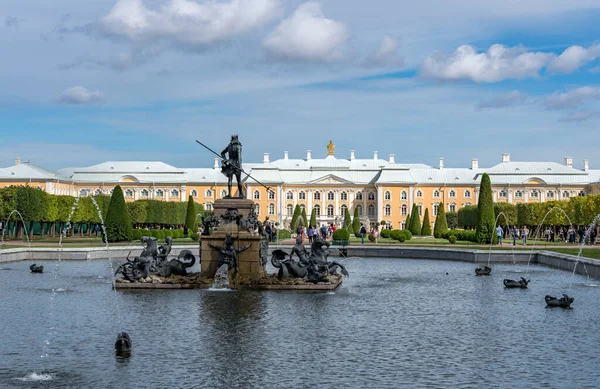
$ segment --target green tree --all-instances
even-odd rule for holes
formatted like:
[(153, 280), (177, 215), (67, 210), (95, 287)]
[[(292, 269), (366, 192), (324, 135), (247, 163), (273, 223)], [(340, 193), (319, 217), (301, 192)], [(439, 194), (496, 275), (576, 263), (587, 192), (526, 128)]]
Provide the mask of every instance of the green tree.
[(409, 230), (410, 230), (413, 235), (421, 235), (421, 225), (419, 217), (418, 206), (414, 203), (413, 206), (411, 214), (411, 222)]
[(478, 208), (476, 231), (476, 240), (480, 243), (489, 243), (493, 240), (497, 240), (495, 233), (495, 224), (493, 200), (490, 176), (485, 172), (481, 179), (479, 200), (477, 208)]
[(405, 223), (405, 228), (404, 228), (405, 230), (409, 230), (411, 221), (411, 214), (409, 213), (408, 212)]
[(197, 233), (198, 229), (197, 223), (196, 221), (197, 217), (197, 213), (195, 203), (191, 194), (188, 199), (187, 207), (186, 220), (185, 226), (186, 225), (188, 229), (188, 236), (190, 236)]
[(136, 201), (127, 203), (127, 207), (132, 223), (136, 225), (144, 224), (146, 220), (147, 216), (147, 206), (148, 204), (144, 201)]
[(448, 228), (451, 230), (455, 230), (458, 226), (458, 216), (457, 212), (453, 211), (450, 211), (446, 213), (446, 217)]
[(316, 214), (315, 209), (314, 207), (311, 213), (311, 216), (309, 225), (315, 227), (317, 227)]
[[(498, 224), (505, 225), (509, 225), (509, 226), (517, 224), (517, 206), (507, 203), (494, 203), (494, 214), (495, 220), (498, 220)], [(500, 216), (501, 212), (503, 216)]]
[(300, 225), (306, 227), (307, 227), (308, 220), (305, 208), (301, 208), (301, 215), (302, 219)]
[(477, 206), (465, 206), (458, 211), (458, 227), (465, 229), (472, 229), (476, 227), (477, 223)]
[(435, 238), (441, 238), (448, 230), (448, 225), (445, 211), (443, 203), (439, 203), (436, 220), (434, 227), (434, 231), (433, 233)]
[(421, 235), (427, 236), (431, 236), (432, 235), (431, 224), (429, 218), (429, 212), (427, 207), (425, 210), (421, 231)]
[(111, 242), (127, 241), (131, 240), (132, 232), (132, 226), (130, 216), (126, 206), (121, 187), (118, 184), (114, 189), (112, 194), (107, 216), (105, 223), (106, 232), (108, 241)]
[(292, 232), (296, 232), (296, 231), (298, 227), (298, 219), (301, 215), (301, 212), (299, 204), (296, 204), (293, 214), (292, 219), (290, 224), (290, 228)]
[(358, 209), (359, 208), (355, 207), (354, 212), (354, 216), (352, 224), (352, 230), (354, 234), (356, 237), (360, 237), (360, 233), (361, 223), (359, 214)]
[(349, 232), (352, 228), (352, 220), (351, 218), (349, 209), (346, 208), (345, 214), (344, 215), (344, 219), (343, 228), (347, 229)]

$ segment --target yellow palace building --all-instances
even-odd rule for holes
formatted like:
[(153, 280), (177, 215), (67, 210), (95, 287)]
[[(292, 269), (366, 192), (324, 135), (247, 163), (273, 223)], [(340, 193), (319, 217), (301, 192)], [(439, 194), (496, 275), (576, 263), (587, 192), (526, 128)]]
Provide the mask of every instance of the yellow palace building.
[[(309, 215), (315, 209), (318, 223), (342, 223), (345, 213), (357, 209), (362, 220), (367, 223), (384, 221), (393, 228), (402, 228), (413, 205), (417, 205), (421, 219), (427, 207), (434, 223), (439, 204), (443, 203), (446, 211), (456, 211), (465, 206), (477, 204), (479, 183), (483, 172), (490, 175), (495, 202), (521, 203), (566, 200), (571, 197), (600, 193), (600, 170), (590, 170), (586, 159), (580, 169), (574, 167), (572, 158), (565, 158), (564, 163), (550, 162), (512, 162), (509, 154), (503, 154), (500, 164), (487, 168), (480, 168), (477, 160), (473, 159), (469, 168), (445, 168), (441, 157), (437, 167), (420, 164), (397, 163), (393, 154), (382, 160), (376, 151), (369, 159), (357, 159), (353, 150), (347, 158), (336, 158), (334, 145), (330, 141), (324, 158), (313, 158), (310, 150), (301, 158), (291, 158), (285, 150), (283, 158), (271, 161), (267, 152), (262, 163), (244, 163), (243, 169), (257, 180), (271, 188), (269, 190), (246, 177), (244, 183), (247, 198), (254, 201), (259, 215), (288, 226), (297, 203)], [(177, 168), (162, 162), (122, 161), (106, 162), (93, 166), (50, 171), (17, 159), (14, 166), (0, 169), (0, 188), (12, 185), (29, 185), (57, 195), (86, 196), (111, 193), (115, 185), (121, 185), (127, 201), (146, 199), (184, 202), (191, 196), (210, 211), (215, 200), (226, 196), (227, 182), (216, 158), (212, 168)]]

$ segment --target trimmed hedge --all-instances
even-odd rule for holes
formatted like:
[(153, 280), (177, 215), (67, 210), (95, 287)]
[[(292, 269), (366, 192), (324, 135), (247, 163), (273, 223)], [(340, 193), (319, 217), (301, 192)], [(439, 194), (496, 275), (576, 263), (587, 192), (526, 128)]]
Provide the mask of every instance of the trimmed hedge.
[(390, 238), (390, 233), (394, 230), (384, 229), (380, 232), (380, 236), (383, 238)]
[(368, 239), (370, 242), (374, 242), (376, 241), (374, 236), (371, 234), (368, 235)]
[(450, 237), (449, 235), (448, 241), (452, 244), (456, 243), (457, 239), (456, 236), (452, 235)]
[(126, 205), (121, 187), (118, 184), (113, 191), (108, 209), (108, 213), (105, 221), (106, 239), (110, 242), (130, 241), (132, 233), (132, 225), (129, 212)]
[(277, 232), (277, 237), (278, 240), (289, 239), (291, 238), (291, 233), (289, 230), (283, 229), (279, 229)]
[(476, 237), (476, 232), (473, 230), (450, 230), (443, 234), (442, 234), (441, 238), (450, 240), (448, 239), (452, 236), (456, 237), (456, 240), (464, 241), (468, 241), (476, 243), (478, 243)]
[(350, 236), (350, 234), (348, 230), (342, 228), (338, 228), (333, 234), (333, 240), (349, 240)]

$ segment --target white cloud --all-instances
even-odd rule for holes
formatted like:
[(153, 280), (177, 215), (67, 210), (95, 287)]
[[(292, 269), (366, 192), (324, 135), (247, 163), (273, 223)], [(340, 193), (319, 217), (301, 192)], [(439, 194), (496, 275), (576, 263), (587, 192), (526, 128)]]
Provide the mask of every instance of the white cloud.
[(468, 80), (488, 83), (497, 82), (507, 79), (521, 79), (538, 76), (539, 72), (554, 56), (553, 54), (538, 52), (529, 52), (523, 47), (508, 48), (504, 45), (494, 44), (485, 53), (478, 53), (475, 47), (467, 45), (460, 46), (450, 55), (439, 52), (434, 53), (426, 58), (420, 69), (420, 73), (423, 77), (444, 80)]
[(563, 122), (581, 122), (586, 121), (590, 119), (599, 115), (599, 113), (598, 112), (590, 111), (581, 111), (579, 112), (575, 112), (560, 118), (559, 119), (558, 121)]
[(106, 33), (117, 36), (126, 38), (131, 41), (147, 43), (159, 40), (187, 45), (194, 47), (204, 47), (230, 38), (238, 34), (247, 32), (264, 24), (280, 14), (280, 7), (279, 0), (234, 0), (224, 3), (212, 1), (201, 3), (191, 0), (168, 0), (157, 10), (147, 8), (142, 0), (118, 0), (108, 15), (103, 18), (101, 23)]
[(81, 86), (77, 86), (68, 88), (59, 96), (58, 101), (65, 104), (89, 104), (98, 102), (103, 100), (104, 96), (100, 91), (89, 91), (85, 88)]
[(591, 46), (587, 49), (581, 46), (571, 46), (564, 50), (562, 54), (552, 60), (547, 69), (551, 71), (565, 73), (574, 71), (594, 60), (600, 57), (600, 44), (596, 44)]
[(403, 66), (403, 59), (398, 55), (399, 41), (390, 35), (386, 34), (383, 38), (377, 50), (366, 59), (363, 66), (372, 67), (396, 67)]
[(560, 110), (564, 109), (575, 108), (585, 103), (586, 101), (600, 99), (600, 90), (597, 88), (588, 86), (577, 88), (565, 93), (556, 92), (545, 100), (545, 107), (550, 110)]
[(526, 102), (529, 96), (517, 90), (514, 91), (496, 96), (488, 100), (484, 100), (477, 105), (477, 109), (496, 108), (502, 108), (514, 106), (521, 104)]
[(300, 5), (290, 17), (282, 21), (270, 35), (264, 39), (263, 44), (271, 55), (284, 59), (311, 61), (333, 61), (343, 58), (343, 50), (349, 35), (347, 28), (344, 24), (324, 17), (319, 4), (314, 2), (308, 2)]

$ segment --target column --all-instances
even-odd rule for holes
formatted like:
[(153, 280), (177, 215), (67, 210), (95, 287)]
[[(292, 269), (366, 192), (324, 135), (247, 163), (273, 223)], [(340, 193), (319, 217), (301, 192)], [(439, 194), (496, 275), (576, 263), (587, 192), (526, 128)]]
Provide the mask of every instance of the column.
[(364, 187), (361, 191), (361, 192), (363, 196), (363, 218), (367, 218), (368, 217), (367, 202), (367, 194), (365, 189)]
[(133, 189), (134, 193), (134, 201), (138, 200), (139, 198), (139, 192), (138, 188), (134, 188), (136, 189)]
[(415, 190), (414, 186), (411, 185), (409, 188), (409, 202), (408, 213), (411, 213), (414, 202), (414, 196)]
[(165, 188), (164, 191), (164, 198), (166, 202), (168, 202), (170, 197), (170, 190), (167, 188)]
[(524, 190), (523, 199), (524, 197), (524, 203), (527, 203), (528, 202), (529, 192), (526, 190)]
[(479, 201), (479, 188), (475, 188), (474, 190), (475, 194), (475, 205), (477, 205)]
[[(294, 210), (298, 202), (298, 197), (297, 199), (298, 194), (296, 189), (292, 189), (294, 190), (291, 190), (293, 194), (293, 198)], [(287, 201), (287, 191), (285, 194)]]
[(281, 185), (277, 187), (277, 191), (276, 196), (278, 204), (279, 210), (278, 220), (281, 226), (282, 224), (283, 226), (284, 205), (283, 196), (282, 198), (284, 189), (282, 185)]
[(497, 200), (497, 191), (495, 190), (493, 190), (493, 201), (496, 202)]
[(325, 203), (326, 195), (326, 191), (324, 190), (320, 190), (321, 196), (321, 216), (327, 216), (327, 211)]
[[(341, 216), (341, 213), (339, 209), (339, 190), (337, 189), (335, 190), (334, 190), (335, 208), (334, 215), (339, 215)], [(338, 213), (339, 211), (339, 214)]]
[(378, 223), (383, 219), (382, 214), (382, 205), (383, 193), (383, 189), (380, 185), (377, 189), (377, 199), (376, 197), (377, 205), (377, 223)]
[(311, 189), (308, 189), (306, 192), (307, 200), (307, 204), (308, 210), (306, 211), (309, 211), (312, 217), (312, 211), (313, 207), (312, 203), (313, 199), (313, 193)]
[[(253, 200), (253, 195), (252, 191), (253, 191), (252, 185), (248, 185), (246, 191), (246, 199), (250, 199)], [(233, 188), (232, 186), (232, 190), (233, 192)], [(217, 198), (219, 197), (214, 197)]]
[(512, 204), (513, 194), (513, 190), (510, 190), (509, 188), (508, 193), (508, 203), (511, 204)]
[[(182, 185), (184, 186), (181, 186), (180, 194), (181, 202), (187, 202), (186, 189), (186, 185)], [(215, 191), (215, 199), (217, 195), (217, 194)]]
[(544, 190), (540, 190), (540, 201), (543, 202), (545, 201), (545, 192)]

